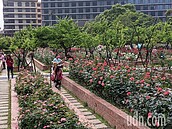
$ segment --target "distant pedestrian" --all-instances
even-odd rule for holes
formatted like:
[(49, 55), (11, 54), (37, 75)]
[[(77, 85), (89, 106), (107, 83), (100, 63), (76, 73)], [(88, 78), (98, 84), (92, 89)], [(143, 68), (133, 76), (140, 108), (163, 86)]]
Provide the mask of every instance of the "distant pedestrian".
[(5, 69), (5, 57), (3, 53), (0, 53), (0, 60), (1, 60), (3, 65), (3, 69)]
[(6, 60), (7, 67), (8, 77), (8, 81), (10, 78), (10, 72), (11, 70), (11, 75), (13, 79), (13, 66), (14, 62), (10, 55), (7, 55)]

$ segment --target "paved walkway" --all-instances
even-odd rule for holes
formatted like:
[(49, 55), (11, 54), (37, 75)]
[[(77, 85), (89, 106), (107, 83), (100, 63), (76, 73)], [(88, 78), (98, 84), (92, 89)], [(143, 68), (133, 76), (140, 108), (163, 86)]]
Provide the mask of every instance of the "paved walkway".
[(9, 108), (8, 110), (9, 106), (9, 81), (7, 80), (6, 71), (7, 70), (3, 70), (0, 75), (0, 129), (7, 129), (8, 127), (8, 116), (9, 114), (8, 115)]

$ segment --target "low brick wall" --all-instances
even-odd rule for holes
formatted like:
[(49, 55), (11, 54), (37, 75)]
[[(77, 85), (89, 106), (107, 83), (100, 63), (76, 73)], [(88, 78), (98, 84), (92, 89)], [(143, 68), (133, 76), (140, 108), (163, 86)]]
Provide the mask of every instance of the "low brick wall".
[(51, 66), (47, 65), (46, 65), (35, 59), (34, 60), (36, 67), (42, 71), (50, 69)]
[[(33, 67), (32, 66), (28, 66), (26, 69), (30, 71), (34, 70), (33, 69)], [(18, 72), (18, 67), (15, 66), (13, 69), (13, 72)], [(20, 68), (20, 72), (22, 69), (23, 68)]]
[(116, 127), (116, 129), (149, 129), (148, 127), (144, 126), (143, 126), (136, 120), (122, 111), (117, 108), (111, 104), (92, 93), (88, 90), (84, 88), (67, 77), (63, 77), (62, 81), (62, 85), (67, 89), (73, 93), (75, 95), (82, 101), (87, 103), (89, 107), (93, 110), (98, 114), (104, 118), (112, 127)]

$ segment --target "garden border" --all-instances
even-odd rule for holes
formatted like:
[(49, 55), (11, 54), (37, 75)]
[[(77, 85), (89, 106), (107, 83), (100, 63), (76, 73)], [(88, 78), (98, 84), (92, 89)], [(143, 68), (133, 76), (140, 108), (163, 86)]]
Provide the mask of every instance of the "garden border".
[(34, 60), (36, 67), (42, 71), (44, 71), (50, 69), (51, 65), (46, 65), (34, 58)]
[[(82, 101), (88, 104), (88, 106), (98, 114), (104, 118), (112, 127), (116, 127), (116, 129), (150, 129), (146, 126), (138, 126), (142, 124), (140, 123), (132, 117), (128, 115), (124, 112), (117, 108), (111, 104), (104, 100), (92, 93), (88, 90), (84, 88), (72, 80), (67, 77), (63, 76), (62, 83), (63, 86), (75, 95)], [(128, 120), (132, 121), (134, 123), (130, 123)], [(137, 125), (135, 124), (136, 122), (137, 124)], [(130, 126), (127, 125), (130, 124)]]
[(17, 80), (13, 79), (11, 81), (11, 129), (18, 129), (18, 122), (19, 108), (17, 94), (15, 91), (15, 85), (16, 81)]

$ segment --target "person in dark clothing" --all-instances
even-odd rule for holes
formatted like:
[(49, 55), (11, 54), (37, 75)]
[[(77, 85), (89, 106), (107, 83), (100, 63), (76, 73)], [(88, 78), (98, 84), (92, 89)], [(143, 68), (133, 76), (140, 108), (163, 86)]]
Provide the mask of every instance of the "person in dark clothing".
[(58, 66), (57, 64), (54, 69), (55, 77), (54, 81), (55, 85), (56, 88), (60, 89), (61, 87), (62, 73), (62, 71)]
[(10, 78), (10, 72), (11, 70), (11, 75), (13, 79), (13, 64), (14, 64), (13, 60), (10, 55), (7, 55), (6, 60), (7, 67), (8, 77), (8, 81)]

